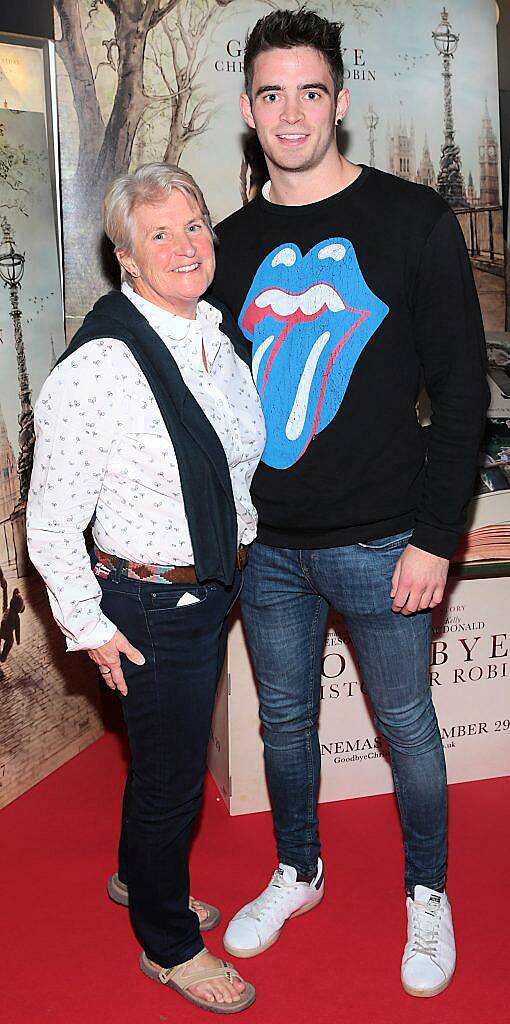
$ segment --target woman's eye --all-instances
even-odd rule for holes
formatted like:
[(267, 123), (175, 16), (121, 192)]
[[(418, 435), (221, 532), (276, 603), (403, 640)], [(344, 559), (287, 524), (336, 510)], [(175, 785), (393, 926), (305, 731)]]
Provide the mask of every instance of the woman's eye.
[(160, 240), (165, 238), (165, 233), (163, 232), (159, 232), (155, 234), (154, 239), (156, 240)]
[(201, 224), (197, 223), (198, 224), (193, 224), (189, 226), (189, 231), (195, 232), (200, 231), (201, 227)]

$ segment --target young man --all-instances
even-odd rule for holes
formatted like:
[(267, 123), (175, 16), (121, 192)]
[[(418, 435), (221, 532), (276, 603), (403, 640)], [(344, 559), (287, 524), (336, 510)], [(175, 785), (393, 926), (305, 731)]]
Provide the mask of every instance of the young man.
[[(468, 258), (456, 217), (440, 196), (432, 190), (348, 161), (336, 149), (336, 127), (347, 111), (350, 96), (343, 86), (340, 26), (305, 11), (275, 11), (259, 21), (248, 38), (245, 59), (246, 92), (241, 99), (241, 115), (258, 134), (271, 175), (262, 195), (219, 225), (218, 267), (213, 292), (230, 306), (252, 348), (253, 375), (262, 400), (269, 438), (252, 487), (260, 528), (244, 578), (243, 616), (260, 688), (260, 711), (280, 864), (266, 890), (232, 919), (223, 940), (228, 951), (238, 956), (257, 955), (276, 941), (285, 919), (315, 907), (324, 893), (316, 808), (320, 766), (317, 726), (324, 631), (330, 605), (343, 613), (373, 707), (377, 727), (387, 740), (404, 835), (408, 934), (402, 965), (402, 986), (412, 995), (433, 996), (449, 985), (456, 964), (451, 909), (445, 890), (447, 843), (447, 800), (444, 756), (428, 681), (431, 611), (442, 599), (449, 563), (463, 528), (466, 505), (472, 492), (487, 400), (483, 327)], [(432, 424), (426, 431), (418, 425), (415, 406), (423, 382), (432, 401)]]

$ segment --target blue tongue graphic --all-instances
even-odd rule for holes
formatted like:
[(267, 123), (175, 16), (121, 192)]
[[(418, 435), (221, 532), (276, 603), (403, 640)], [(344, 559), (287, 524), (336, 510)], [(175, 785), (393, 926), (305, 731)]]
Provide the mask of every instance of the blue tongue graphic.
[(352, 244), (344, 238), (332, 238), (320, 243), (303, 257), (297, 247), (291, 244), (280, 246), (266, 257), (256, 273), (239, 318), (241, 329), (252, 344), (252, 373), (261, 398), (267, 429), (267, 441), (262, 460), (272, 468), (285, 469), (299, 460), (314, 437), (330, 423), (340, 407), (356, 363), (364, 348), (388, 312), (388, 308), (367, 286), (360, 271)]

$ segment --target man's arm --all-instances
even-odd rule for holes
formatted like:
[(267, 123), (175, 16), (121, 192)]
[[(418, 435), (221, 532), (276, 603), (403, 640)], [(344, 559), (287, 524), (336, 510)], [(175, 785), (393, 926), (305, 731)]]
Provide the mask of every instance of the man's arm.
[(486, 379), (486, 359), (485, 340), (479, 304), (470, 264), (461, 230), (455, 215), (446, 210), (433, 229), (424, 247), (415, 284), (413, 299), (415, 342), (423, 367), (425, 382), (432, 408), (424, 489), (411, 542), (397, 563), (392, 586), (393, 610), (407, 614), (440, 604), (445, 586), (449, 560), (457, 546), (465, 524), (467, 506), (473, 492), (480, 444), (490, 395)]

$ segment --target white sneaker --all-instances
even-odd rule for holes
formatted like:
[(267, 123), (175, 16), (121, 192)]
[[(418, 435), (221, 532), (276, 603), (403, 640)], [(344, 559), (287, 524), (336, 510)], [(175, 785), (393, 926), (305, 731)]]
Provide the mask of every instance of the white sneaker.
[(227, 928), (223, 938), (223, 945), (230, 954), (239, 957), (246, 958), (258, 955), (271, 946), (278, 938), (283, 925), (287, 919), (300, 915), (314, 908), (322, 900), (324, 893), (324, 875), (322, 862), (319, 857), (316, 877), (310, 882), (297, 881), (297, 872), (293, 867), (280, 863), (269, 884), (257, 898), (243, 907), (233, 918)]
[(401, 973), (402, 985), (407, 993), (420, 997), (429, 997), (437, 995), (447, 987), (451, 980), (455, 969), (456, 953), (451, 908), (446, 894), (437, 892), (421, 885), (416, 885), (414, 893), (414, 900), (409, 896), (406, 901), (408, 920), (408, 940), (404, 950)]

